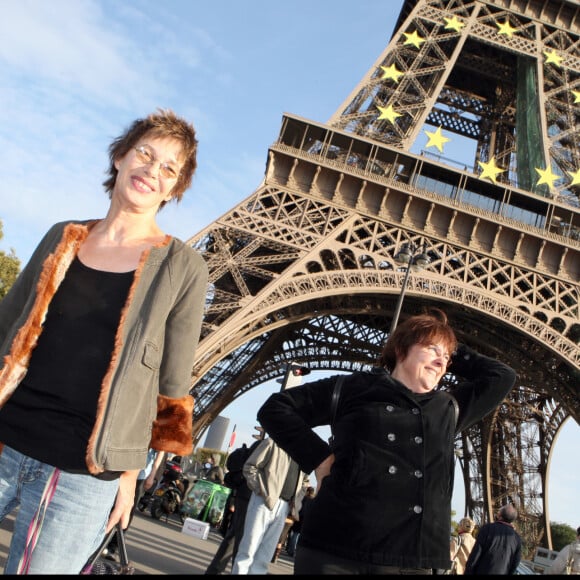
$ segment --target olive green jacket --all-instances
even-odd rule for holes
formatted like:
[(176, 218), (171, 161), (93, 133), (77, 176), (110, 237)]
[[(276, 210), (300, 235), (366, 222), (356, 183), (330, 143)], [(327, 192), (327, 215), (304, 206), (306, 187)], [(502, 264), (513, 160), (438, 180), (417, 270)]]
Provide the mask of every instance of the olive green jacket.
[[(86, 451), (86, 463), (90, 473), (97, 474), (106, 470), (123, 471), (144, 468), (149, 447), (180, 455), (190, 454), (192, 450), (193, 399), (189, 394), (194, 357), (199, 338), (207, 289), (208, 269), (201, 255), (178, 239), (166, 236), (165, 240), (142, 254), (117, 331), (112, 358), (102, 383), (95, 424)], [(52, 298), (90, 229), (97, 220), (56, 223), (47, 233), (37, 247), (30, 260), (0, 304), (0, 407), (6, 402), (25, 376), (31, 353), (42, 331), (42, 325)]]

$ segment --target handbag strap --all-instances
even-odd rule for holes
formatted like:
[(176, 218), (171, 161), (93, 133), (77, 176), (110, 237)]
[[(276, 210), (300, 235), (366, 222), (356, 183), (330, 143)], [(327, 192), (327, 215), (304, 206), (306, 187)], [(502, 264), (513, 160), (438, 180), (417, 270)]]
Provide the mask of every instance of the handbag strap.
[(118, 544), (119, 556), (121, 565), (125, 567), (129, 566), (129, 561), (126, 544), (124, 531), (120, 523), (117, 524)]
[(89, 558), (83, 568), (82, 574), (89, 574), (92, 567), (96, 561), (102, 554), (114, 537), (116, 533), (117, 536), (120, 564), (124, 567), (128, 567), (129, 563), (124, 531), (120, 522), (118, 522), (114, 528), (110, 530), (101, 543), (99, 547)]
[(334, 386), (333, 393), (331, 401), (331, 417), (330, 424), (331, 432), (330, 443), (334, 442), (334, 426), (338, 404), (340, 396), (342, 386), (347, 375), (340, 375), (337, 379)]

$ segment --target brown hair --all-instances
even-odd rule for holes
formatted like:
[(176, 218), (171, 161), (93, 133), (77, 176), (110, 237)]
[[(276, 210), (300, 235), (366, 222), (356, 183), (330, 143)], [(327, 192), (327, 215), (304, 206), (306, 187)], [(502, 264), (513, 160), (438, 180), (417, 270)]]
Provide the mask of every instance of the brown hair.
[[(107, 172), (109, 177), (102, 183), (111, 198), (116, 181), (118, 172), (115, 166), (115, 161), (125, 156), (146, 134), (156, 138), (172, 138), (181, 143), (182, 148), (180, 157), (184, 160), (177, 180), (171, 191), (173, 199), (177, 202), (181, 201), (184, 193), (191, 185), (192, 178), (197, 166), (197, 145), (196, 132), (193, 126), (184, 119), (179, 117), (171, 109), (157, 109), (157, 112), (151, 114), (144, 118), (135, 120), (122, 135), (113, 140), (108, 149), (109, 153), (109, 167)], [(160, 209), (165, 205), (167, 201), (163, 201), (160, 205)]]
[(418, 344), (426, 346), (442, 342), (451, 354), (457, 347), (457, 339), (453, 330), (449, 325), (446, 314), (438, 308), (432, 308), (428, 312), (410, 317), (400, 325), (396, 329), (388, 338), (378, 361), (378, 365), (385, 367), (392, 372), (396, 364), (397, 358), (404, 359), (413, 345)]

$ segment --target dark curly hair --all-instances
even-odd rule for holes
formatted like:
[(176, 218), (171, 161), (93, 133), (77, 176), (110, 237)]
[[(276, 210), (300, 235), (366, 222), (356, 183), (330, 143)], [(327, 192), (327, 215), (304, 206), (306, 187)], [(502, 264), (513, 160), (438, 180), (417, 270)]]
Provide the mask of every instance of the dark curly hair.
[[(171, 138), (176, 140), (181, 144), (182, 148), (180, 157), (183, 161), (177, 181), (171, 191), (172, 199), (178, 202), (182, 199), (184, 192), (190, 187), (193, 175), (197, 167), (197, 145), (196, 132), (192, 124), (177, 116), (171, 109), (157, 109), (157, 112), (151, 114), (144, 118), (135, 120), (124, 133), (115, 139), (109, 146), (109, 167), (107, 173), (109, 177), (103, 182), (106, 191), (111, 199), (118, 173), (115, 165), (115, 161), (125, 156), (145, 135), (157, 138)], [(163, 201), (160, 205), (160, 209), (167, 203)]]

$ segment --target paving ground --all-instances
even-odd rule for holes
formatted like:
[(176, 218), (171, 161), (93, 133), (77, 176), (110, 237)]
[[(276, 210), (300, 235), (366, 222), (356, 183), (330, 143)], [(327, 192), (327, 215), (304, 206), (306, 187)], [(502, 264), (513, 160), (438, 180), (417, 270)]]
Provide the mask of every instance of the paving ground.
[[(191, 537), (181, 532), (182, 525), (176, 517), (168, 520), (155, 520), (148, 515), (136, 512), (132, 525), (127, 534), (127, 546), (130, 559), (135, 567), (135, 574), (143, 575), (203, 574), (221, 542), (222, 536), (216, 531), (211, 530), (207, 540)], [(3, 571), (6, 559), (13, 519), (9, 516), (0, 526), (0, 571)], [(293, 560), (283, 554), (275, 564), (270, 564), (269, 574), (276, 575), (280, 574), (293, 575)], [(230, 574), (231, 564), (226, 570), (226, 574)]]

